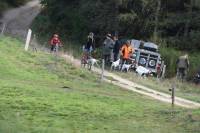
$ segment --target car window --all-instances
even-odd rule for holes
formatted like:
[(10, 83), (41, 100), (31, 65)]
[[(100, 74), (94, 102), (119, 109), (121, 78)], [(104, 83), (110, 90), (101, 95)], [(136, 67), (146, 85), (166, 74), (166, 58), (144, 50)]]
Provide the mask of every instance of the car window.
[(131, 43), (132, 47), (139, 49), (138, 48), (140, 47), (141, 41), (137, 40), (133, 40), (135, 39), (131, 40)]
[(143, 49), (154, 52), (158, 52), (158, 46), (156, 44), (147, 42), (148, 43), (144, 43), (144, 48)]

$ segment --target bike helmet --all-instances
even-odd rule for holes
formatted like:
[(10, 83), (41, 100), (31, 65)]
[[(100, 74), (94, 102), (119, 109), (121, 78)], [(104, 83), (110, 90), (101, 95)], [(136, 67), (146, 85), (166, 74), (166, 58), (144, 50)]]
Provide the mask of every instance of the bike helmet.
[(58, 38), (59, 37), (58, 34), (55, 34), (52, 36)]

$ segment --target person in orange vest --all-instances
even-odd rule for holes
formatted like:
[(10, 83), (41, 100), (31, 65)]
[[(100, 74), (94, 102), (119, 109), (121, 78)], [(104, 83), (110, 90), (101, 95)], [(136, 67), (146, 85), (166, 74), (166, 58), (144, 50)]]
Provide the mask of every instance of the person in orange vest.
[(122, 62), (121, 67), (122, 69), (123, 64), (125, 64), (129, 62), (130, 58), (132, 55), (134, 51), (134, 48), (132, 47), (130, 42), (129, 41), (125, 41), (127, 42), (121, 47), (120, 52), (122, 59), (122, 60), (121, 64)]

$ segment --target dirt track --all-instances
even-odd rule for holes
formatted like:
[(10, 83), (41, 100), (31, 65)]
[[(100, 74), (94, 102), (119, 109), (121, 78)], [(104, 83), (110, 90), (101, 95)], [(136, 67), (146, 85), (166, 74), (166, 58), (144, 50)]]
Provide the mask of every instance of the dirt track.
[(4, 13), (2, 19), (1, 17), (0, 22), (6, 25), (4, 33), (7, 34), (17, 37), (19, 37), (25, 39), (27, 32), (28, 29), (34, 19), (39, 13), (41, 8), (39, 2), (39, 0), (33, 0), (25, 5), (18, 8), (13, 9), (9, 10)]
[[(167, 94), (157, 91), (154, 90), (144, 86), (140, 85), (128, 80), (121, 77), (117, 75), (107, 71), (105, 71), (104, 74), (105, 77), (104, 80), (105, 81), (107, 82), (123, 88), (127, 90), (130, 90), (137, 93), (151, 97), (154, 99), (167, 103), (171, 103), (171, 95)], [(186, 108), (195, 109), (200, 108), (200, 103), (195, 102), (185, 99), (178, 97), (176, 97), (175, 100), (175, 105), (180, 106)], [(74, 64), (75, 66), (80, 67), (80, 60), (74, 58), (74, 57), (67, 54), (62, 54), (62, 58), (63, 57), (68, 61)], [(96, 68), (94, 68), (93, 71), (99, 74), (101, 74), (102, 73), (100, 69)], [(114, 80), (108, 80), (107, 77), (110, 77)]]
[[(8, 34), (23, 38), (24, 39), (26, 35), (26, 33), (31, 23), (40, 11), (41, 7), (39, 3), (39, 0), (33, 0), (24, 6), (5, 12), (4, 16), (0, 21), (6, 24), (6, 28), (5, 32)], [(116, 75), (112, 73), (105, 71), (105, 81), (121, 87), (125, 89), (133, 91), (153, 98), (166, 103), (171, 103), (171, 96), (167, 94), (156, 91), (146, 87), (142, 86), (130, 81)], [(177, 97), (176, 98), (175, 105), (176, 105), (187, 108), (200, 108), (200, 103), (198, 103), (184, 99)], [(75, 59), (71, 56), (67, 54), (61, 54), (61, 56), (67, 60), (69, 63), (69, 61), (78, 67), (80, 67), (80, 60)], [(99, 74), (101, 74), (101, 70), (96, 68), (95, 67), (94, 71)], [(108, 80), (106, 77), (112, 77), (115, 81)]]

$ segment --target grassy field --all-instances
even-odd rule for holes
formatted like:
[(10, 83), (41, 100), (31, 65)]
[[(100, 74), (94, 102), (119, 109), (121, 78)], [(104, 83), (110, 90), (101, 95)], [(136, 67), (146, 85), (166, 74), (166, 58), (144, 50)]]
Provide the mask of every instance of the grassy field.
[(22, 43), (18, 40), (7, 37), (1, 37), (0, 40), (0, 120), (0, 133), (162, 133), (200, 133), (200, 110), (189, 110), (176, 107), (173, 110), (170, 105), (156, 101), (148, 97), (130, 92), (106, 83), (99, 84), (99, 77), (94, 74), (84, 70), (76, 68), (70, 64), (67, 64), (64, 59), (60, 59), (50, 54), (41, 52), (36, 53), (28, 52), (24, 52)]

